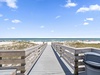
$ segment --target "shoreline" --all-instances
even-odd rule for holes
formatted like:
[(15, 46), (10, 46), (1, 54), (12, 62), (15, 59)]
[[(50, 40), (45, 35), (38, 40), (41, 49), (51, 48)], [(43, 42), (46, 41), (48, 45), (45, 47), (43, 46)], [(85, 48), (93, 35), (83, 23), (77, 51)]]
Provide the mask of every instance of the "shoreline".
[[(59, 42), (64, 43), (68, 42), (72, 42), (74, 41), (54, 41), (42, 42), (43, 41), (39, 42), (30, 41), (30, 43), (40, 44), (47, 43), (48, 43), (50, 46), (52, 42)], [(86, 40), (88, 41), (82, 41), (79, 40), (73, 42), (79, 42), (90, 44), (96, 44), (100, 43), (100, 41), (90, 41)], [(11, 44), (14, 42), (10, 41), (5, 41), (3, 42), (4, 41), (0, 42), (0, 45), (5, 45), (8, 44), (6, 45)]]

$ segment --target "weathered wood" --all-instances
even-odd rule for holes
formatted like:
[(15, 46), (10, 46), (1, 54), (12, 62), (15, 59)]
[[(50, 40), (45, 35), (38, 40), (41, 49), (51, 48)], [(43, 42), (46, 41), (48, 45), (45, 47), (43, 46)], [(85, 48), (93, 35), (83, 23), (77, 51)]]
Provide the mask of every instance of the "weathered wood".
[(67, 59), (68, 59), (68, 61), (74, 65), (75, 63), (73, 59), (69, 56), (65, 54), (63, 54), (63, 57)]
[[(2, 57), (0, 57), (0, 62), (2, 59)], [(2, 64), (0, 64), (0, 67), (2, 67)]]
[[(37, 49), (34, 51), (36, 53), (32, 53), (27, 57), (26, 62), (28, 58), (33, 55), (32, 59), (31, 57), (32, 60), (28, 60), (30, 61), (28, 63), (27, 61), (25, 67), (26, 65), (25, 69), (26, 67), (25, 75), (27, 75), (27, 74), (35, 63), (38, 59), (42, 53), (46, 46), (46, 44), (42, 45), (37, 47), (39, 48), (35, 48)], [(34, 54), (35, 54), (35, 55), (34, 56)]]
[(30, 54), (36, 50), (38, 50), (38, 48), (42, 45), (37, 45), (37, 46), (26, 49), (25, 50), (25, 56), (29, 55)]
[(17, 71), (24, 70), (25, 70), (25, 67), (23, 66), (11, 66), (7, 67), (0, 67), (0, 70), (9, 69), (17, 69)]
[(76, 56), (75, 58), (78, 60), (80, 60), (84, 58), (84, 56)]
[(34, 60), (30, 61), (31, 62), (25, 65), (26, 67), (25, 75), (27, 75), (30, 70), (32, 67), (36, 62), (39, 58), (43, 52), (44, 48), (45, 50), (46, 45), (42, 47), (35, 51), (39, 54), (34, 57)]
[(70, 58), (74, 59), (75, 57), (72, 53), (65, 51), (64, 50), (64, 54), (68, 55)]
[(25, 63), (25, 60), (23, 59), (2, 59), (4, 60), (0, 60), (0, 64), (16, 64)]
[[(70, 65), (70, 67), (72, 67), (74, 71), (74, 73), (75, 75), (78, 75), (78, 73), (80, 70), (78, 70), (79, 68), (77, 67), (84, 65), (83, 61), (80, 62), (77, 61), (82, 60), (84, 58), (84, 54), (85, 52), (91, 52), (91, 48), (86, 48), (84, 49), (84, 48), (72, 48), (72, 47), (67, 47), (67, 46), (65, 46), (55, 43), (52, 44), (52, 48), (54, 48), (54, 50), (56, 50), (61, 55), (61, 52), (62, 52), (62, 56), (64, 59)], [(72, 63), (74, 66), (72, 66)], [(63, 52), (62, 51), (63, 51)], [(83, 53), (83, 54), (82, 53)], [(81, 68), (80, 69), (81, 69)]]
[[(37, 56), (34, 60), (34, 62), (33, 60), (30, 64), (29, 62), (27, 65), (25, 65), (26, 72), (25, 70), (25, 75), (27, 75), (30, 70), (34, 64), (35, 64), (38, 59), (38, 57)], [(32, 64), (31, 65), (31, 63), (32, 63)]]
[(25, 59), (26, 63), (32, 60), (33, 59), (34, 61), (34, 58), (38, 55), (33, 53), (32, 54), (26, 57)]
[(25, 51), (9, 51), (11, 50), (7, 51), (6, 50), (2, 51), (0, 49), (0, 57), (16, 57), (25, 56)]
[(26, 75), (23, 73), (17, 73), (17, 75)]
[(63, 57), (62, 57), (72, 69), (75, 70), (73, 65), (69, 62), (67, 58)]
[(78, 55), (79, 54), (75, 54), (75, 61), (74, 59), (75, 63), (74, 68), (75, 68), (74, 73), (74, 75), (78, 75), (78, 59), (76, 58)]
[(84, 71), (85, 71), (85, 67), (81, 68), (78, 68), (78, 70), (79, 72)]
[(44, 45), (39, 45), (29, 48), (22, 50), (0, 50), (0, 70), (3, 69), (18, 69), (16, 70), (22, 72), (17, 74), (18, 75), (27, 75), (27, 74), (30, 70), (39, 57), (41, 55), (47, 44), (42, 44)]
[(75, 53), (75, 49), (70, 47), (65, 46), (61, 46), (64, 47), (62, 48), (71, 52), (71, 53)]
[(84, 65), (84, 64), (83, 60), (82, 62), (78, 62), (78, 66), (80, 66)]
[[(52, 48), (57, 51), (61, 56), (61, 54), (64, 56), (62, 56), (64, 60), (68, 63), (70, 67), (73, 67), (74, 73), (76, 75), (78, 75), (78, 72), (83, 71), (86, 69), (82, 66), (85, 66), (82, 60), (83, 60), (84, 56), (84, 53), (87, 52), (93, 52), (100, 53), (100, 49), (94, 48), (75, 48), (69, 47), (56, 43), (52, 43)], [(74, 63), (74, 67), (70, 64)], [(60, 52), (64, 51), (63, 52), (63, 53)]]

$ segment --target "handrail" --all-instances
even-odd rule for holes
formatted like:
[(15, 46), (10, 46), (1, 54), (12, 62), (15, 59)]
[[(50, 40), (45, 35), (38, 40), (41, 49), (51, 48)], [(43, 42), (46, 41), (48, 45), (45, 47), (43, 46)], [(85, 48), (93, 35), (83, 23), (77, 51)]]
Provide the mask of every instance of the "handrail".
[[(59, 53), (60, 55), (66, 62), (73, 70), (74, 71), (74, 75), (78, 75), (78, 72), (84, 71), (85, 70), (85, 66), (83, 62), (84, 54), (86, 52), (96, 51), (94, 49), (88, 48), (79, 48), (81, 49), (69, 47), (56, 43), (52, 43), (52, 47), (55, 51)], [(99, 52), (100, 54), (100, 49)]]
[(41, 45), (37, 45), (33, 47), (22, 50), (0, 50), (0, 70), (5, 69), (13, 69), (13, 68), (17, 70), (17, 75), (27, 75), (32, 67), (38, 59), (44, 50), (47, 44), (43, 44)]

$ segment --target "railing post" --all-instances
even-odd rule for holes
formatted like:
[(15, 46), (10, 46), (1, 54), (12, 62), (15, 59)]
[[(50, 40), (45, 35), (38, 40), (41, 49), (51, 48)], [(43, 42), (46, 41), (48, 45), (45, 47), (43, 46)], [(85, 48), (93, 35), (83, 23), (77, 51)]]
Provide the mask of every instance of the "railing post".
[[(0, 57), (0, 60), (2, 60), (2, 57)], [(0, 64), (0, 67), (2, 67), (2, 64)]]
[(75, 64), (74, 69), (75, 67), (74, 74), (74, 75), (78, 75), (78, 59), (77, 58), (78, 54), (75, 54)]
[[(22, 65), (20, 66), (25, 66), (25, 62), (20, 64)], [(21, 70), (21, 73), (24, 73), (25, 72), (25, 68), (24, 70)], [(21, 56), (21, 59), (25, 59), (25, 56)]]
[(63, 51), (61, 46), (60, 48), (60, 57), (64, 56), (63, 55)]
[(56, 44), (56, 52), (58, 48)]

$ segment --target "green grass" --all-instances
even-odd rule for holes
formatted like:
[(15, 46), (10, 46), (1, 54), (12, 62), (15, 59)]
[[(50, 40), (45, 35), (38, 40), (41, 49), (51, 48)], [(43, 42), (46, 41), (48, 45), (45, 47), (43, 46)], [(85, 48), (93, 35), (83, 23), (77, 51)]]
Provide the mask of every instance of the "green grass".
[(28, 42), (23, 41), (21, 42), (14, 42), (11, 44), (4, 45), (0, 45), (0, 50), (19, 50), (31, 47), (36, 45), (36, 44)]
[(87, 43), (77, 42), (66, 42), (65, 45), (73, 47), (78, 48), (91, 47), (100, 48), (100, 44), (99, 43), (95, 44), (91, 43), (92, 44), (88, 43), (90, 44)]

